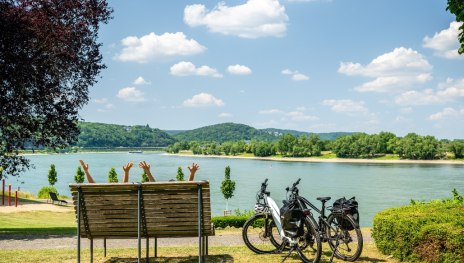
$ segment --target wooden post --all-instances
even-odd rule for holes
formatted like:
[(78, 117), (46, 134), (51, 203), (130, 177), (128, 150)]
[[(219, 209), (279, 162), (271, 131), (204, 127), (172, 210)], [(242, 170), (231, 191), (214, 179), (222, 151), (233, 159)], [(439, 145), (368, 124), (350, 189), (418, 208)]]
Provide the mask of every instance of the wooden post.
[(5, 204), (4, 191), (5, 193), (5, 179), (3, 179), (2, 182), (2, 206), (6, 205)]
[(18, 191), (15, 191), (15, 207), (19, 206), (18, 205)]
[(8, 201), (8, 206), (11, 206), (11, 183), (9, 186)]

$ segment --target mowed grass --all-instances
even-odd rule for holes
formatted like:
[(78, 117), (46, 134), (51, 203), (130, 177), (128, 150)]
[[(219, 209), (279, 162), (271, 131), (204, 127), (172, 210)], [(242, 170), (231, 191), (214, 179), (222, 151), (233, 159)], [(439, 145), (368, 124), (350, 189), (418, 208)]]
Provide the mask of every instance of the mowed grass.
[(72, 235), (76, 233), (75, 213), (71, 208), (68, 212), (35, 211), (26, 212), (0, 213), (0, 235), (4, 236), (9, 235), (37, 235), (41, 236), (46, 235)]
[[(75, 215), (71, 207), (69, 212), (34, 211), (28, 212), (0, 213), (0, 236), (10, 238), (27, 236), (31, 238), (40, 237), (55, 237), (75, 235), (76, 231)], [(223, 230), (217, 230), (215, 235), (235, 235), (239, 241), (229, 246), (215, 246), (210, 239), (208, 262), (281, 262), (285, 254), (258, 255), (249, 250), (244, 243), (240, 245), (242, 241), (241, 229), (228, 228)], [(28, 247), (26, 239), (24, 245), (19, 249), (0, 249), (0, 263), (23, 262), (77, 262), (77, 249), (23, 249)], [(158, 247), (158, 258), (153, 258), (153, 247), (150, 248), (150, 262), (198, 262), (198, 247), (194, 246), (180, 247)], [(94, 249), (94, 262), (136, 262), (137, 254), (137, 248), (112, 248), (108, 246), (107, 257), (103, 257), (103, 249)], [(380, 254), (372, 241), (366, 241), (364, 245), (363, 252), (358, 262), (364, 263), (371, 262), (380, 262), (393, 263), (397, 262), (384, 255)], [(322, 262), (329, 262), (331, 254), (327, 244), (324, 244)], [(82, 262), (89, 262), (89, 250), (87, 246), (82, 249), (81, 256)], [(293, 253), (285, 262), (301, 262), (297, 254)], [(369, 235), (370, 229), (366, 228), (362, 230), (365, 236)], [(344, 262), (338, 259), (333, 262)], [(146, 250), (142, 249), (142, 257)], [(142, 247), (146, 245), (143, 240)], [(100, 239), (95, 242), (102, 242)]]
[[(77, 256), (77, 249), (41, 249), (39, 250), (0, 250), (0, 263), (21, 262), (71, 262), (76, 262)], [(244, 245), (240, 246), (210, 246), (206, 262), (232, 262), (237, 263), (241, 262), (245, 263), (250, 262), (267, 262), (265, 263), (281, 262), (286, 254), (256, 254), (251, 251)], [(198, 262), (198, 248), (193, 246), (186, 247), (158, 247), (158, 258), (154, 258), (153, 253), (153, 249), (150, 250), (150, 258), (149, 262), (162, 262), (177, 263)], [(107, 257), (105, 258), (103, 254), (103, 249), (94, 249), (94, 262), (98, 263), (121, 262), (136, 262), (137, 256), (137, 248), (127, 248), (111, 249), (107, 249)], [(355, 262), (364, 263), (380, 262), (391, 263), (396, 263), (397, 261), (390, 259), (386, 256), (381, 255), (377, 252), (372, 243), (367, 243), (360, 258)], [(330, 261), (330, 252), (325, 245), (323, 255), (320, 262), (325, 263)], [(81, 258), (82, 262), (89, 262), (90, 255), (88, 249), (83, 249), (81, 253)], [(291, 256), (284, 262), (291, 263), (302, 262), (296, 253), (292, 253)], [(334, 259), (334, 262), (339, 263), (345, 261)], [(142, 257), (145, 257), (145, 250), (142, 250)]]

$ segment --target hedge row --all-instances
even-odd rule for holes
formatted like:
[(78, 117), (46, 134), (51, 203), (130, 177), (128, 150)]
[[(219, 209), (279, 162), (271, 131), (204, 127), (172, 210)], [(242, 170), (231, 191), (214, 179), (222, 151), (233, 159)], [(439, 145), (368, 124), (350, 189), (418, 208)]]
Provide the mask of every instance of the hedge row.
[(230, 227), (241, 228), (249, 217), (245, 216), (218, 216), (212, 218), (212, 222), (213, 222), (215, 228), (223, 228)]
[(387, 209), (375, 215), (373, 222), (372, 237), (374, 238), (377, 248), (384, 254), (391, 255), (400, 260), (414, 262), (447, 263), (464, 262), (464, 206), (462, 203), (450, 202), (434, 202), (430, 203), (421, 203), (403, 207)]

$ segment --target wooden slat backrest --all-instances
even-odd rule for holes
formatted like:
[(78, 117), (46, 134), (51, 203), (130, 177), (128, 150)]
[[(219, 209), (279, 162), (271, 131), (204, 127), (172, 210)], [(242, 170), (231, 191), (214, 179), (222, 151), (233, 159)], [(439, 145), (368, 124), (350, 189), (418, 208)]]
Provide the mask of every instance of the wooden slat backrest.
[[(202, 186), (203, 222), (203, 232), (205, 236), (215, 235), (211, 222), (211, 210), (209, 181), (200, 182), (162, 182), (144, 183), (140, 185), (143, 203), (143, 215), (144, 237), (190, 237), (198, 236), (198, 185)], [(96, 238), (114, 238), (137, 237), (138, 229), (138, 194), (139, 184), (123, 184), (108, 183), (104, 184), (70, 184), (76, 213), (77, 215), (77, 193), (79, 188), (81, 192), (82, 207), (81, 212), (81, 237)]]

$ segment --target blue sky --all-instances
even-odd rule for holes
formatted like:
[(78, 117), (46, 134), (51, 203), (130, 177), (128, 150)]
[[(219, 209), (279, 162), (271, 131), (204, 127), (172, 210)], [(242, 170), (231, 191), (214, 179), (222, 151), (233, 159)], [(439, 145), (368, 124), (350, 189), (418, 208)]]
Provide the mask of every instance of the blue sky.
[(356, 0), (280, 0), (198, 1), (108, 1), (114, 9), (113, 19), (99, 31), (104, 61), (108, 68), (103, 71), (98, 84), (90, 88), (90, 102), (79, 113), (85, 121), (132, 125), (139, 124), (167, 130), (179, 129), (184, 130), (225, 122), (243, 123), (258, 128), (276, 128), (315, 132), (354, 131), (373, 133), (389, 131), (401, 136), (411, 132), (443, 138), (464, 138), (464, 57), (457, 54), (457, 25), (452, 14), (446, 12), (446, 0)]

